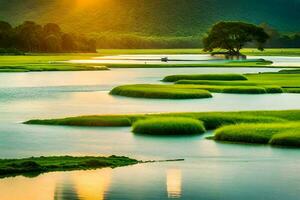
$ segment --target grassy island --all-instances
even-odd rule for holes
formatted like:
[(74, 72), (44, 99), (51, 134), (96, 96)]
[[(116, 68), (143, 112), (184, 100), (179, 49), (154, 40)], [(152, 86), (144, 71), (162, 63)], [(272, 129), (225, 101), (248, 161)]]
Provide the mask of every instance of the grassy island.
[(239, 124), (235, 125), (225, 126), (216, 130), (215, 133), (214, 140), (220, 141), (250, 143), (265, 144), (287, 146), (295, 146), (300, 147), (300, 127), (299, 122), (294, 123), (272, 123), (264, 124), (266, 123), (260, 124), (262, 123), (256, 124)]
[[(216, 130), (214, 139), (218, 141), (238, 142), (249, 143), (258, 143), (288, 146), (297, 146), (300, 142), (300, 128), (299, 124), (300, 120), (300, 110), (288, 110), (286, 111), (254, 111), (232, 112), (210, 112), (188, 113), (176, 113), (154, 114), (119, 115), (105, 115), (83, 116), (59, 119), (37, 120), (32, 120), (25, 122), (25, 124), (46, 125), (88, 126), (96, 126), (98, 127), (107, 126), (110, 121), (111, 127), (116, 126), (132, 127), (133, 132), (145, 134), (158, 135), (182, 135), (199, 134), (207, 130)], [(117, 123), (125, 121), (127, 123)]]
[(190, 74), (192, 75), (172, 75), (168, 76), (163, 79), (164, 82), (175, 82), (181, 80), (211, 80), (228, 81), (243, 81), (248, 79), (243, 75), (237, 74), (194, 74), (196, 75)]
[[(254, 143), (289, 146), (300, 146), (300, 110), (287, 110), (285, 111), (254, 111), (232, 112), (210, 112), (188, 113), (176, 113), (154, 114), (119, 115), (105, 115), (83, 116), (59, 119), (37, 120), (32, 120), (25, 122), (25, 124), (46, 125), (86, 126), (95, 126), (100, 127), (109, 125), (116, 126), (132, 127), (133, 132), (138, 133), (156, 135), (189, 135), (202, 133), (206, 130), (216, 130), (213, 139), (218, 141)], [(125, 121), (127, 123), (117, 123)]]
[(125, 166), (132, 165), (139, 163), (140, 161), (126, 157), (113, 156), (107, 157), (82, 157), (60, 156), (56, 156), (54, 157), (34, 157), (22, 159), (0, 159), (0, 177), (14, 176), (18, 175), (27, 174), (38, 174), (47, 172), (60, 171), (83, 170), (95, 169), (107, 167), (111, 167), (112, 168)]
[(132, 128), (132, 132), (140, 134), (159, 135), (190, 135), (201, 134), (205, 132), (206, 132), (205, 128), (202, 122), (196, 119), (189, 118), (171, 117), (160, 117), (156, 118), (152, 118), (143, 120), (139, 120), (133, 124)]
[(126, 85), (117, 87), (112, 90), (111, 90), (110, 94), (115, 95), (131, 97), (144, 98), (148, 98), (169, 99), (189, 99), (206, 98), (210, 98), (213, 96), (208, 91), (200, 89), (201, 88), (191, 87), (178, 87), (174, 85), (166, 85), (144, 84), (139, 84), (137, 85)]

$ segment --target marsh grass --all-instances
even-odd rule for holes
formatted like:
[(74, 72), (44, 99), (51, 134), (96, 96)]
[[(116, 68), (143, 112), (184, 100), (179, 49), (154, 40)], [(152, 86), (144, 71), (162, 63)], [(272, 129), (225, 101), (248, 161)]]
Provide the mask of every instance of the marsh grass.
[(287, 93), (300, 93), (300, 87), (298, 88), (284, 88), (284, 91)]
[[(175, 84), (182, 85), (200, 85), (204, 87), (208, 87), (209, 86), (213, 88), (216, 87), (214, 88), (220, 87), (218, 88), (224, 87), (246, 88), (257, 87), (264, 88), (266, 93), (283, 93), (284, 91), (280, 86), (274, 85), (261, 85), (254, 82), (248, 81), (213, 81), (185, 80), (181, 80), (176, 82), (175, 83)], [(237, 92), (235, 93), (238, 93), (238, 89)]]
[(300, 128), (293, 130), (282, 131), (284, 132), (277, 134), (273, 136), (269, 142), (271, 145), (288, 146), (296, 147), (300, 147)]
[(232, 86), (210, 85), (191, 85), (187, 84), (187, 85), (182, 84), (168, 85), (140, 84), (135, 85), (129, 85), (119, 86), (113, 89), (110, 93), (111, 95), (115, 95), (131, 97), (142, 98), (147, 98), (170, 99), (188, 99), (205, 98), (209, 98), (213, 96), (209, 92), (216, 93), (221, 93), (244, 94), (256, 94), (277, 93), (281, 93), (284, 91), (280, 87), (276, 86)]
[(211, 130), (227, 125), (231, 125), (245, 123), (254, 123), (252, 124), (261, 123), (276, 123), (283, 122), (281, 123), (288, 122), (288, 121), (282, 118), (275, 117), (271, 116), (258, 116), (254, 114), (250, 113), (249, 114), (241, 113), (206, 113), (201, 116), (198, 117), (199, 120), (204, 122), (206, 129)]
[(111, 90), (110, 94), (130, 97), (143, 98), (148, 98), (169, 99), (186, 99), (207, 98), (211, 98), (212, 96), (208, 91), (199, 89), (197, 88), (187, 87), (183, 88), (165, 85), (159, 85), (141, 84), (139, 85), (126, 85), (117, 87), (112, 90)]
[(167, 76), (161, 81), (168, 82), (175, 82), (181, 80), (209, 80), (234, 81), (240, 81), (247, 80), (247, 79), (244, 75), (236, 74), (197, 74), (193, 75), (175, 75)]
[(175, 84), (184, 84), (201, 85), (207, 85), (224, 86), (254, 86), (258, 85), (252, 82), (246, 81), (220, 81), (202, 80), (178, 80), (180, 81), (176, 81)]
[(111, 127), (116, 127), (120, 126), (122, 127), (131, 125), (131, 121), (129, 118), (125, 117), (104, 116), (99, 118), (99, 116), (87, 116), (83, 117), (73, 117), (60, 119), (54, 120), (30, 120), (24, 123), (27, 124), (34, 124), (55, 125), (76, 126), (92, 126)]
[(37, 120), (30, 120), (23, 123), (28, 124), (55, 125), (80, 126), (122, 126), (126, 127), (131, 126), (135, 122), (139, 120), (144, 119), (166, 117), (181, 117), (188, 118), (197, 119), (204, 122), (205, 127), (208, 129), (215, 129), (221, 126), (226, 125), (242, 123), (267, 123), (278, 122), (285, 123), (291, 121), (300, 121), (300, 110), (289, 110), (285, 111), (253, 111), (231, 112), (209, 112), (175, 113), (148, 114), (122, 115), (104, 115), (84, 116), (74, 117), (59, 119)]
[(37, 173), (37, 174), (46, 172), (59, 171), (84, 170), (101, 168), (105, 167), (109, 167), (113, 168), (118, 167), (132, 165), (139, 163), (140, 161), (126, 157), (113, 156), (107, 157), (82, 157), (60, 156), (56, 156), (54, 157), (34, 157), (22, 159), (0, 159), (0, 176), (4, 177), (18, 175), (28, 173)]
[(132, 132), (140, 134), (155, 135), (190, 135), (201, 134), (205, 132), (206, 130), (202, 122), (196, 119), (179, 117), (160, 117), (156, 118), (152, 118), (141, 120), (139, 120), (133, 124), (132, 128)]
[(297, 146), (297, 144), (300, 144), (299, 140), (300, 136), (300, 127), (299, 123), (292, 122), (294, 123), (267, 123), (245, 124), (240, 124), (225, 126), (220, 128), (215, 131), (214, 139), (218, 141), (238, 142), (247, 143), (267, 144), (276, 145), (293, 146)]

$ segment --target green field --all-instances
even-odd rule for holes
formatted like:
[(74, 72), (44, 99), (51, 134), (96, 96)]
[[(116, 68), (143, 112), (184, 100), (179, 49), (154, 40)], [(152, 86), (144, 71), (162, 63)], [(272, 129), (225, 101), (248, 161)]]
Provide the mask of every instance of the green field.
[(60, 156), (56, 156), (54, 157), (34, 157), (22, 159), (0, 159), (0, 177), (13, 176), (24, 174), (38, 174), (47, 172), (60, 171), (83, 170), (94, 169), (108, 167), (114, 168), (117, 167), (132, 165), (139, 163), (140, 161), (126, 157), (113, 156), (107, 157), (82, 157)]
[[(104, 49), (102, 50), (98, 50), (99, 53), (108, 55), (129, 54), (207, 54), (207, 52), (205, 52), (201, 49)], [(253, 56), (300, 56), (300, 48), (267, 48), (263, 51), (260, 51), (256, 49), (249, 48), (245, 48), (240, 52), (246, 55)]]

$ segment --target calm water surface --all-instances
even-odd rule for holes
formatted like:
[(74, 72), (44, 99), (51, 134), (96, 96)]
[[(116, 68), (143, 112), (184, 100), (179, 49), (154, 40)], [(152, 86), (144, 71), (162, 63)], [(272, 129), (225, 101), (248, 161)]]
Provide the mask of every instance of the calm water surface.
[(0, 200), (9, 200), (30, 199), (37, 200), (60, 199), (64, 200), (75, 199), (91, 200), (110, 199), (247, 199), (298, 199), (300, 192), (300, 151), (296, 149), (273, 148), (266, 146), (225, 144), (203, 139), (205, 136), (196, 136), (179, 138), (161, 137), (149, 137), (133, 135), (128, 128), (99, 128), (36, 126), (24, 125), (19, 122), (34, 118), (63, 117), (73, 115), (96, 114), (131, 113), (189, 111), (214, 111), (274, 109), (300, 109), (300, 95), (294, 94), (248, 95), (214, 94), (214, 98), (210, 99), (190, 100), (149, 100), (110, 96), (108, 92), (111, 88), (120, 84), (137, 83), (158, 83), (163, 76), (172, 74), (207, 73), (248, 73), (262, 71), (276, 71), (275, 69), (219, 68), (180, 68), (176, 69), (115, 69), (110, 71), (88, 72), (60, 72), (0, 74), (0, 157), (7, 158), (47, 155), (124, 155), (139, 159), (168, 159), (185, 158), (184, 162), (144, 164), (114, 169), (104, 169), (88, 171), (58, 172), (45, 174), (34, 177), (19, 176), (11, 178), (0, 179)]
[[(219, 57), (212, 56), (203, 54), (204, 55), (194, 54), (172, 55), (165, 54), (167, 55), (153, 55), (149, 54), (147, 55), (124, 55), (110, 56), (96, 57), (92, 59), (88, 60), (72, 60), (68, 62), (74, 63), (107, 64), (145, 64), (143, 65), (152, 64), (205, 64), (218, 63), (220, 64), (228, 62), (228, 60), (224, 60)], [(250, 56), (246, 57), (250, 60), (253, 59), (259, 59), (264, 58), (262, 59), (273, 61), (273, 66), (291, 66), (300, 67), (300, 57), (295, 56), (291, 57), (287, 56)], [(161, 62), (161, 58), (163, 58), (166, 57), (170, 60), (167, 62)]]

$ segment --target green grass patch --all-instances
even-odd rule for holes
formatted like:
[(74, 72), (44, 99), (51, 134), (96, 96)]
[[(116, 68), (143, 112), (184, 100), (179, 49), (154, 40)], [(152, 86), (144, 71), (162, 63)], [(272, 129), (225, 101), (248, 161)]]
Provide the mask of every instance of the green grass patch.
[(117, 87), (112, 90), (111, 90), (110, 94), (115, 95), (131, 97), (144, 98), (148, 98), (169, 99), (188, 99), (207, 98), (211, 98), (212, 96), (208, 91), (193, 87), (178, 87), (170, 85), (138, 84), (140, 85), (126, 85)]
[(204, 126), (203, 123), (196, 119), (179, 117), (160, 117), (156, 118), (152, 118), (141, 120), (139, 120), (133, 124), (132, 130), (134, 133), (152, 135), (190, 135), (201, 134), (205, 132), (206, 131)]
[(180, 81), (176, 81), (175, 84), (183, 84), (188, 85), (186, 84), (195, 85), (207, 85), (224, 86), (256, 86), (256, 84), (252, 82), (246, 81), (221, 81), (203, 80), (178, 80)]
[(36, 124), (53, 125), (57, 125), (76, 126), (95, 126), (108, 127), (129, 126), (131, 125), (131, 121), (129, 118), (125, 117), (121, 117), (107, 116), (99, 118), (99, 116), (87, 116), (85, 117), (74, 117), (59, 119), (54, 121), (52, 120), (31, 120), (26, 122), (26, 124)]
[(282, 70), (281, 70), (277, 73), (286, 74), (300, 74), (300, 69), (284, 69)]
[(228, 113), (224, 112), (226, 113), (206, 113), (203, 115), (198, 117), (199, 120), (203, 121), (206, 128), (206, 129), (211, 130), (216, 129), (223, 126), (244, 123), (268, 123), (281, 122), (283, 123), (288, 121), (282, 118), (271, 116), (256, 116), (255, 114), (249, 113)]
[(284, 131), (281, 133), (274, 135), (269, 142), (272, 145), (287, 146), (300, 147), (300, 128), (296, 129), (290, 130), (287, 131)]
[(4, 177), (24, 174), (31, 173), (38, 174), (47, 172), (60, 171), (83, 170), (94, 169), (108, 167), (112, 168), (125, 166), (132, 165), (139, 163), (140, 161), (126, 157), (113, 156), (107, 157), (82, 157), (60, 156), (55, 157), (34, 157), (22, 159), (0, 159), (0, 176)]
[[(175, 113), (148, 114), (122, 115), (105, 115), (83, 116), (67, 118), (59, 119), (37, 120), (31, 120), (24, 123), (29, 124), (54, 125), (82, 126), (107, 126), (107, 123), (101, 124), (102, 121), (109, 121), (112, 127), (115, 126), (122, 126), (127, 127), (131, 125), (138, 120), (153, 118), (168, 117), (178, 117), (191, 118), (199, 120), (204, 122), (206, 129), (215, 129), (221, 126), (225, 125), (243, 123), (263, 123), (282, 122), (282, 123), (290, 121), (300, 121), (300, 110), (288, 110), (286, 111), (254, 111), (232, 112), (209, 112)], [(116, 121), (123, 121), (123, 120), (127, 123), (113, 123)], [(94, 123), (89, 123), (90, 120)]]
[(220, 128), (215, 131), (214, 139), (218, 141), (237, 142), (245, 143), (266, 144), (276, 145), (291, 146), (297, 146), (300, 142), (299, 137), (300, 139), (300, 123), (272, 123), (240, 124), (225, 126)]
[(239, 74), (198, 74), (194, 75), (174, 75), (168, 76), (163, 79), (164, 82), (175, 82), (181, 80), (210, 80), (229, 81), (237, 81), (246, 80), (248, 79), (244, 76)]
[[(207, 52), (205, 52), (201, 49), (181, 49), (177, 48), (179, 49), (102, 49), (98, 51), (102, 54), (111, 55), (137, 54), (207, 54)], [(240, 52), (246, 55), (257, 56), (300, 56), (300, 48), (267, 48), (263, 51), (260, 51), (256, 49), (252, 48), (245, 48)]]
[(284, 88), (284, 91), (287, 93), (300, 93), (300, 87), (296, 88)]

